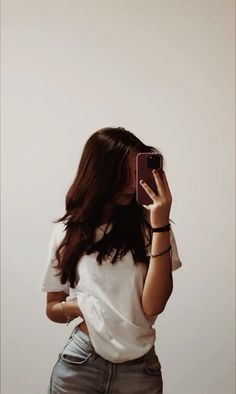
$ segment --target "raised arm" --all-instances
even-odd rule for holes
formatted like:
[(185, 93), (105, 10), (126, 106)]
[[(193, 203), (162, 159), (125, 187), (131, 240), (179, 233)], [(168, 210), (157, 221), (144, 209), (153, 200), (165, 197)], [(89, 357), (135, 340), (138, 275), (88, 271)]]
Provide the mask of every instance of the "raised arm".
[[(151, 317), (160, 314), (164, 309), (173, 289), (172, 265), (169, 248), (170, 246), (170, 231), (165, 231), (163, 232), (153, 232), (152, 237), (151, 254), (149, 266), (144, 285), (142, 297), (142, 305), (145, 314)], [(160, 176), (159, 172), (154, 170), (153, 175), (157, 185), (158, 197), (153, 191), (145, 182), (141, 183), (147, 193), (153, 199), (153, 204), (147, 205), (149, 206), (144, 205), (150, 215), (146, 215), (153, 229), (163, 227), (169, 224), (169, 216), (172, 198), (164, 171)], [(155, 256), (163, 252), (165, 252), (159, 256)]]

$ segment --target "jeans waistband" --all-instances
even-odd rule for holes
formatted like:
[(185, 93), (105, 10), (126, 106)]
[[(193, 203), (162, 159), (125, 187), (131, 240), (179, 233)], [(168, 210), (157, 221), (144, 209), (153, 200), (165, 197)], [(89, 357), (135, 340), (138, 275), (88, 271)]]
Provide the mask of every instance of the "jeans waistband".
[(72, 335), (78, 332), (80, 337), (82, 337), (87, 343), (91, 343), (90, 337), (86, 334), (80, 329), (80, 328), (78, 324), (74, 329), (71, 335)]

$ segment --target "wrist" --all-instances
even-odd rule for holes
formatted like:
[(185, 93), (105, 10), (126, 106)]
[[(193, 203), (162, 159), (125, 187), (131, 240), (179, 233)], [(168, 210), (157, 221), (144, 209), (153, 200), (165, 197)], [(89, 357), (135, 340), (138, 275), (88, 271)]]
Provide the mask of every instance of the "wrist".
[(158, 225), (157, 227), (153, 227), (153, 225), (151, 228), (153, 233), (157, 232), (155, 233), (169, 232), (171, 228), (171, 224), (169, 223), (168, 223), (164, 225)]
[(164, 246), (170, 244), (170, 233), (169, 231), (166, 231), (162, 232), (153, 232), (152, 237), (152, 244), (160, 243), (161, 244)]
[(166, 232), (155, 232), (152, 234), (152, 238), (151, 247), (150, 249), (151, 255), (154, 255), (163, 251), (170, 247), (170, 235), (169, 231), (164, 231)]
[(65, 317), (67, 319), (66, 324), (67, 322), (67, 326), (74, 318), (75, 317), (70, 316), (65, 308), (68, 303), (69, 302), (63, 301), (61, 302), (60, 303), (60, 308), (62, 313)]
[(163, 219), (155, 220), (150, 221), (151, 227), (154, 228), (161, 228), (166, 226), (170, 224), (169, 218), (163, 218), (165, 219), (161, 218)]

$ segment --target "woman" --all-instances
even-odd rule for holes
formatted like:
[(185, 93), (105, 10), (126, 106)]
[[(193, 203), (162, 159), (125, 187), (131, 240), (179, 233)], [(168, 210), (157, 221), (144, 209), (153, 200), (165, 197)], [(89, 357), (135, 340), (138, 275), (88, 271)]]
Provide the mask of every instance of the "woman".
[(164, 309), (173, 289), (172, 271), (181, 266), (174, 236), (170, 227), (169, 218), (172, 199), (165, 173), (157, 171), (153, 175), (157, 186), (158, 194), (154, 193), (146, 183), (141, 184), (154, 203), (147, 205), (139, 205), (136, 201), (135, 161), (138, 153), (143, 152), (161, 153), (158, 149), (144, 144), (133, 133), (120, 127), (116, 128), (106, 127), (92, 134), (85, 145), (75, 178), (66, 196), (66, 214), (57, 220), (50, 240), (48, 259), (40, 287), (41, 291), (47, 291), (47, 305), (46, 312), (49, 319), (59, 323), (68, 323), (78, 317), (83, 321), (76, 325), (68, 341), (60, 353), (52, 371), (48, 394), (122, 393), (149, 394), (163, 393), (161, 365), (154, 346), (156, 337), (153, 325), (157, 317)]

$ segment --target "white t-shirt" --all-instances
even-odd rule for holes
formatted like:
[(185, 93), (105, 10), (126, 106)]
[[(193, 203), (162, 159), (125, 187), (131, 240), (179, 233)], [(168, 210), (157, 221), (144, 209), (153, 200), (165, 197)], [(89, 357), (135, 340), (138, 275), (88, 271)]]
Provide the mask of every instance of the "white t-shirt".
[[(97, 252), (87, 255), (83, 255), (79, 261), (78, 272), (79, 281), (75, 289), (70, 288), (68, 280), (64, 285), (60, 283), (59, 276), (53, 276), (59, 271), (52, 266), (56, 262), (55, 251), (65, 235), (65, 224), (61, 222), (55, 224), (49, 243), (49, 248), (47, 262), (40, 285), (39, 290), (43, 292), (50, 292), (63, 291), (68, 294), (67, 301), (76, 298), (85, 320), (91, 341), (98, 355), (114, 363), (119, 363), (140, 357), (149, 351), (156, 339), (155, 329), (152, 327), (156, 319), (157, 315), (151, 318), (147, 317), (144, 313), (141, 305), (141, 301), (144, 283), (148, 267), (143, 261), (135, 265), (130, 251), (120, 260), (112, 265), (107, 258), (100, 266), (96, 260)], [(183, 265), (179, 258), (176, 243), (172, 229), (170, 229), (170, 242), (172, 246), (172, 272)], [(105, 224), (96, 229), (96, 241), (102, 238), (104, 234), (111, 230), (113, 224)], [(149, 246), (146, 254), (151, 254)]]

